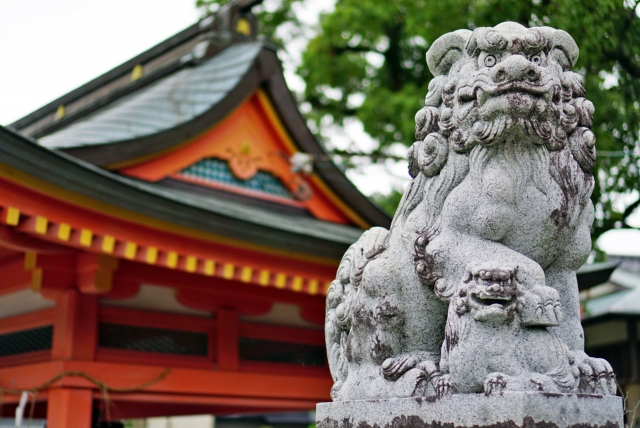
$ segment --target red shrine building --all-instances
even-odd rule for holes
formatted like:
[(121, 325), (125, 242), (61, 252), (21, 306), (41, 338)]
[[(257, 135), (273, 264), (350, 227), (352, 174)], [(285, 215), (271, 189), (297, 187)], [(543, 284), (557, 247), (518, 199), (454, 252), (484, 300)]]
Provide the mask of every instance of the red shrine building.
[(275, 47), (256, 37), (256, 21), (249, 8), (254, 1), (238, 0), (213, 15), (0, 131), (0, 397), (5, 417), (13, 415), (22, 391), (30, 391), (24, 417), (46, 418), (48, 428), (89, 428), (102, 420), (205, 413), (220, 415), (308, 410), (328, 399), (332, 382), (326, 360), (323, 330), (325, 292), (347, 247), (367, 228), (377, 225), (388, 227), (391, 219), (359, 193), (327, 156), (306, 125), (285, 82)]

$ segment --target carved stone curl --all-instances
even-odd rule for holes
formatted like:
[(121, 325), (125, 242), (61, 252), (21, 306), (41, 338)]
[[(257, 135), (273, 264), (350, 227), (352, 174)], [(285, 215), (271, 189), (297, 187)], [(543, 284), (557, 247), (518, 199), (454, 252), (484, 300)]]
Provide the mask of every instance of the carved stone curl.
[(331, 370), (335, 380), (332, 394), (334, 401), (476, 392), (521, 391), (614, 394), (613, 372), (608, 362), (585, 355), (575, 271), (584, 263), (591, 249), (590, 230), (594, 209), (590, 197), (595, 182), (590, 172), (595, 162), (595, 137), (591, 131), (593, 106), (586, 98), (581, 76), (571, 71), (578, 57), (578, 46), (568, 33), (547, 27), (529, 28), (508, 21), (493, 28), (455, 31), (437, 39), (427, 53), (427, 65), (434, 76), (423, 107), (416, 115), (416, 140), (409, 153), (409, 173), (413, 179), (402, 199), (389, 231), (377, 228), (367, 232), (347, 251), (327, 299), (326, 337)]

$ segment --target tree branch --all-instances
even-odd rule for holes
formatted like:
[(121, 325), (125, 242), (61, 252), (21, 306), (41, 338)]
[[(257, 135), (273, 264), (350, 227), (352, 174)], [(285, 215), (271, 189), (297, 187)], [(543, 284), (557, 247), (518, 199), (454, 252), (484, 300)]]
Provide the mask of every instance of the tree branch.
[(384, 54), (376, 49), (360, 46), (331, 46), (331, 52), (336, 55), (339, 55), (345, 52), (349, 52), (364, 53), (371, 52), (380, 54)]

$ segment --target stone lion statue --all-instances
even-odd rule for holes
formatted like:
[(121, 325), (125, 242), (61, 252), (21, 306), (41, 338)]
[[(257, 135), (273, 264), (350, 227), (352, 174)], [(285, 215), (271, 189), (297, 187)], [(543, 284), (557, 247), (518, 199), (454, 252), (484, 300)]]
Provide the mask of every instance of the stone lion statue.
[[(416, 115), (416, 139), (409, 153), (409, 173), (413, 179), (403, 197), (389, 231), (377, 227), (367, 232), (346, 253), (327, 297), (326, 335), (330, 366), (335, 382), (332, 393), (334, 400), (395, 397), (435, 393), (438, 386), (447, 389), (441, 368), (452, 368), (440, 360), (449, 303), (459, 297), (461, 280), (476, 277), (476, 266), (494, 266), (483, 275), (499, 277), (506, 272), (517, 272), (519, 310), (513, 325), (531, 335), (539, 334), (566, 347), (586, 391), (611, 394), (613, 373), (608, 362), (585, 355), (575, 271), (586, 261), (591, 248), (590, 231), (594, 209), (590, 197), (595, 182), (590, 171), (595, 162), (595, 136), (590, 130), (594, 108), (586, 98), (581, 76), (571, 70), (578, 58), (578, 46), (568, 33), (547, 27), (529, 28), (508, 21), (495, 27), (451, 32), (434, 41), (427, 54), (427, 63), (433, 76), (424, 106)], [(522, 357), (504, 352), (504, 358), (517, 360)], [(535, 373), (546, 376), (546, 366)]]

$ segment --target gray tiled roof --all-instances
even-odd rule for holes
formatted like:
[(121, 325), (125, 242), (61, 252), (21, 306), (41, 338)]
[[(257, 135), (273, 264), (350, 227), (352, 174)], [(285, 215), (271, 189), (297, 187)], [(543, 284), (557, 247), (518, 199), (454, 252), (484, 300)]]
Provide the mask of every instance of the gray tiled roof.
[(640, 274), (621, 268), (617, 268), (612, 274), (609, 283), (621, 288), (620, 290), (603, 296), (587, 300), (583, 305), (584, 310), (583, 315), (583, 319), (589, 319), (607, 315), (640, 315)]
[(241, 80), (259, 53), (262, 46), (260, 41), (233, 45), (206, 61), (196, 66), (184, 68), (172, 75), (146, 86), (87, 117), (75, 121), (68, 126), (39, 139), (41, 145), (51, 148), (68, 148), (111, 143), (129, 140), (157, 133), (175, 127), (200, 115), (222, 100)]

